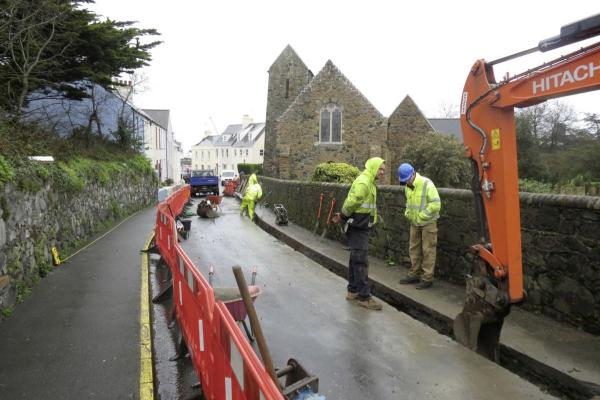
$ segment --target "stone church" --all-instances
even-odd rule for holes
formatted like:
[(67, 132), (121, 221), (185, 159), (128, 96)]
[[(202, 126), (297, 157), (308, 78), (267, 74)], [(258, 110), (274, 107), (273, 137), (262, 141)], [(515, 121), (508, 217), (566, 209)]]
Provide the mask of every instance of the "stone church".
[(385, 158), (388, 172), (382, 184), (397, 183), (396, 170), (401, 161), (400, 154), (407, 137), (435, 130), (408, 95), (388, 118), (383, 116), (371, 103), (342, 73), (332, 62), (328, 61), (315, 77), (289, 44), (277, 58), (268, 70), (269, 76), (265, 134), (264, 175), (285, 179), (309, 180), (318, 163), (331, 161), (349, 163), (363, 170), (366, 159), (376, 156)]

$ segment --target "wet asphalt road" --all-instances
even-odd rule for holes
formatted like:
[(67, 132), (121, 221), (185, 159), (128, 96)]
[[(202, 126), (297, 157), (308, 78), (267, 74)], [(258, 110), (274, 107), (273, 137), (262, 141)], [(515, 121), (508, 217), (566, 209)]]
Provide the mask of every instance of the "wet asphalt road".
[(209, 265), (215, 265), (214, 287), (235, 287), (235, 280), (231, 268), (235, 264), (243, 266), (249, 282), (252, 265), (258, 268), (257, 284), (263, 289), (255, 304), (276, 367), (284, 366), (291, 356), (302, 362), (306, 369), (320, 377), (320, 392), (330, 399), (481, 399), (486, 398), (545, 399), (554, 398), (528, 382), (468, 350), (423, 324), (385, 304), (383, 311), (369, 311), (345, 299), (346, 281), (270, 236), (238, 212), (239, 202), (227, 197), (222, 204), (222, 217), (210, 220), (193, 217), (191, 237), (180, 244), (202, 273), (207, 277)]

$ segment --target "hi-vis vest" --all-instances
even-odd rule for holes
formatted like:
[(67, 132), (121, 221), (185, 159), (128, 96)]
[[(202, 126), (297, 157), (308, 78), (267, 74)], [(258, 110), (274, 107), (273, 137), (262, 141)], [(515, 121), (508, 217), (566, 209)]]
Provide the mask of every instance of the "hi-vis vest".
[(419, 226), (424, 226), (438, 219), (441, 206), (441, 201), (439, 195), (435, 186), (431, 180), (416, 173), (416, 175), (413, 183), (414, 189), (410, 189), (407, 185), (405, 188), (406, 200), (406, 207), (405, 216), (410, 220), (412, 224)]
[(377, 213), (376, 202), (377, 190), (372, 178), (363, 172), (354, 182), (344, 203), (342, 210), (343, 214), (350, 216), (353, 214), (359, 214), (371, 217), (369, 222), (373, 224), (377, 222)]

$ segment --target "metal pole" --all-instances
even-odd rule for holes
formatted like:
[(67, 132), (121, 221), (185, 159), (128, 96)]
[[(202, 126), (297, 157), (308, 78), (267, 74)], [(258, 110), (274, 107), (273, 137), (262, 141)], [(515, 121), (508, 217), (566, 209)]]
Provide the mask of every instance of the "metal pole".
[(262, 331), (251, 296), (249, 292), (243, 272), (240, 266), (233, 266), (232, 269), (241, 295), (245, 305), (250, 322), (252, 331), (253, 332), (261, 354), (264, 363), (267, 371), (277, 386), (281, 390), (281, 386), (277, 378), (275, 371), (265, 338)]

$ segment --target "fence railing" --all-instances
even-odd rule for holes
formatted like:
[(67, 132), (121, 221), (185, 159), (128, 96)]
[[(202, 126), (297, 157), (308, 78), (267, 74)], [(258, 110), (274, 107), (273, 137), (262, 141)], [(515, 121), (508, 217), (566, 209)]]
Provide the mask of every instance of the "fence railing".
[(264, 399), (283, 400), (283, 396), (223, 302), (215, 300), (213, 289), (179, 245), (175, 217), (181, 213), (190, 196), (190, 186), (186, 185), (170, 195), (158, 205), (155, 229), (155, 242), (163, 259), (172, 272), (173, 286), (173, 301), (176, 319), (179, 325), (196, 373), (201, 383), (203, 393), (206, 399), (245, 400), (260, 400)]

